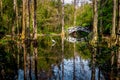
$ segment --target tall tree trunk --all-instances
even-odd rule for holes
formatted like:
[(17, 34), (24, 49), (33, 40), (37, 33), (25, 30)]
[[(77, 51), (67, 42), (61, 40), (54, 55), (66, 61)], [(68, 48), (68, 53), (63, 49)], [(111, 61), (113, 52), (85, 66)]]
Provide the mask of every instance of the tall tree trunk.
[(16, 21), (17, 33), (19, 36), (19, 27), (17, 26), (19, 26), (18, 13), (18, 5), (17, 0), (16, 1), (16, 14), (15, 12), (16, 16)]
[[(116, 33), (116, 11), (117, 5), (116, 0), (113, 0), (113, 14), (112, 21), (112, 25), (111, 38), (111, 48), (115, 45)], [(112, 67), (114, 63), (114, 58), (115, 56), (114, 51), (111, 51), (111, 68), (112, 66), (111, 70), (111, 74), (113, 71), (113, 67)]]
[(113, 0), (113, 12), (112, 25), (111, 38), (114, 39), (116, 38), (116, 9), (117, 7), (116, 0)]
[(13, 19), (12, 22), (13, 20), (12, 29), (12, 37), (11, 35), (12, 39), (13, 40), (14, 40), (15, 32), (16, 20), (16, 7), (17, 1), (15, 0), (13, 0), (14, 5), (13, 8), (15, 14)]
[(74, 0), (74, 28), (76, 25), (76, 0)]
[(1, 13), (1, 17), (3, 12), (2, 11), (2, 0), (0, 0), (0, 5)]
[(37, 25), (36, 14), (37, 4), (36, 0), (33, 0), (33, 39), (36, 40), (37, 38)]
[(25, 19), (26, 15), (26, 2), (28, 1), (24, 0), (21, 2), (23, 2), (22, 7), (23, 5), (22, 9), (23, 7), (22, 14), (22, 34), (21, 37), (23, 41), (25, 39), (25, 35), (26, 23), (26, 17)]
[(117, 30), (119, 30), (117, 32), (119, 36), (120, 34), (120, 0), (118, 0), (118, 26)]
[(98, 39), (98, 27), (97, 29), (98, 25), (97, 27), (98, 23), (98, 15), (97, 4), (97, 0), (93, 0), (93, 41), (92, 39), (93, 44), (96, 44)]
[(103, 33), (102, 30), (103, 32), (103, 8), (102, 10), (103, 6), (104, 5), (102, 5), (104, 1), (105, 0), (100, 0), (100, 21), (99, 34), (99, 38), (100, 36), (99, 41), (101, 41)]
[(60, 35), (64, 36), (64, 0), (62, 0), (62, 34)]
[(30, 0), (27, 0), (27, 4), (26, 8), (27, 6), (26, 13), (26, 18), (27, 16), (26, 20), (27, 24), (26, 27), (26, 31), (27, 39), (30, 39)]
[[(61, 17), (61, 7), (62, 5), (61, 0), (57, 0), (58, 2), (58, 10), (57, 8), (58, 12), (58, 26), (60, 26), (62, 22)], [(57, 29), (58, 31), (62, 29)]]
[[(118, 0), (118, 45), (120, 46), (120, 4), (120, 0)], [(117, 68), (118, 72), (119, 72), (120, 68), (120, 48), (119, 46), (117, 56)], [(119, 75), (120, 73), (118, 73)]]
[[(75, 72), (76, 74), (75, 67), (75, 42), (74, 44), (73, 48), (74, 46), (74, 50), (73, 63), (73, 80), (76, 80), (76, 77)], [(76, 25), (76, 8), (77, 4), (76, 6), (76, 0), (74, 0), (74, 23), (73, 24), (75, 28)]]
[(29, 76), (30, 80), (32, 80), (31, 73), (31, 48), (30, 50), (31, 46), (30, 33), (30, 15), (31, 17), (30, 12), (30, 1), (32, 0), (27, 0), (26, 9), (27, 7), (26, 12), (26, 35), (27, 45), (26, 46), (27, 50), (27, 54), (29, 58), (28, 60), (29, 64), (28, 62), (29, 66), (28, 69), (29, 67)]
[(27, 80), (26, 75), (27, 77), (26, 70), (26, 58), (27, 56), (26, 51), (27, 53), (26, 48), (25, 40), (25, 36), (26, 22), (26, 8), (27, 0), (22, 0), (22, 9), (23, 7), (22, 14), (22, 33), (21, 37), (22, 39), (22, 44), (24, 51), (24, 80)]
[(35, 58), (35, 70), (36, 80), (38, 80), (37, 73), (37, 23), (36, 16), (37, 4), (37, 0), (33, 0), (33, 34), (34, 46), (33, 44), (34, 48), (34, 53), (33, 51)]
[[(15, 25), (17, 29), (17, 33), (19, 36), (19, 30), (18, 26), (19, 26), (18, 13), (18, 5), (17, 1), (19, 0), (14, 0), (14, 10), (15, 16), (13, 26), (13, 32), (15, 29)], [(14, 32), (13, 33), (14, 35)]]

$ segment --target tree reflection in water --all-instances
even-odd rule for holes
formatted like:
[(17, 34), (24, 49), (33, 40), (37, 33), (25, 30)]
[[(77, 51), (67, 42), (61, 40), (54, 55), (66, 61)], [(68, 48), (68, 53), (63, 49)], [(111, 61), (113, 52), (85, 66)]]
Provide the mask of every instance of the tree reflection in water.
[[(53, 47), (52, 42), (50, 37), (40, 37), (40, 39), (38, 39), (37, 55), (36, 56), (37, 58), (35, 59), (35, 55), (33, 54), (35, 46), (31, 45), (30, 48), (31, 49), (26, 49), (26, 61), (24, 59), (24, 54), (23, 56), (24, 49), (20, 43), (18, 48), (16, 44), (12, 47), (10, 46), (14, 44), (10, 42), (8, 42), (7, 46), (5, 45), (0, 45), (0, 48), (3, 50), (0, 50), (0, 53), (5, 53), (0, 55), (0, 80), (12, 80), (16, 79), (20, 80), (24, 80), (24, 74), (26, 70), (26, 80), (36, 80), (36, 76), (38, 80), (92, 80), (110, 80), (110, 77), (117, 80), (118, 79), (119, 80), (119, 74), (116, 73), (120, 71), (116, 68), (119, 67), (118, 61), (118, 57), (117, 59), (115, 55), (116, 63), (115, 61), (113, 67), (113, 71), (114, 75), (110, 75), (111, 69), (111, 63), (110, 65), (111, 57), (110, 55), (111, 49), (106, 46), (104, 46), (100, 48), (101, 50), (99, 54), (97, 53), (99, 52), (98, 49), (96, 49), (92, 51), (93, 47), (91, 46), (86, 42), (79, 42), (75, 43), (69, 42), (63, 38), (62, 40), (59, 36), (57, 37), (52, 37), (56, 42), (56, 43)], [(115, 49), (117, 53), (119, 50), (119, 48), (113, 48)], [(96, 50), (96, 55), (93, 55), (95, 50)], [(37, 62), (37, 63), (35, 62), (36, 60)], [(28, 45), (27, 43), (26, 46)], [(25, 65), (26, 62), (26, 66)], [(8, 66), (9, 64), (9, 68)]]

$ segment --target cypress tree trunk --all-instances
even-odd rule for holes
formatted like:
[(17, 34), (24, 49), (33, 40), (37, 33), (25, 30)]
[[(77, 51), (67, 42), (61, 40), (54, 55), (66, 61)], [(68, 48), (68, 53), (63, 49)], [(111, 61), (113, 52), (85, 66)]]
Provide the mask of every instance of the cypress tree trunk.
[(15, 28), (16, 24), (15, 26), (16, 22), (16, 7), (17, 1), (15, 0), (13, 0), (14, 6), (13, 5), (14, 14), (15, 14), (13, 19), (12, 22), (13, 22), (12, 27), (12, 37), (11, 35), (12, 39), (13, 40), (14, 40), (15, 32)]
[(64, 36), (64, 0), (62, 0), (62, 34), (60, 35)]
[[(116, 33), (116, 9), (117, 7), (116, 0), (113, 0), (113, 14), (112, 21), (112, 25), (111, 38), (111, 48), (115, 45)], [(111, 67), (114, 63), (114, 51), (111, 51)], [(113, 67), (111, 70), (112, 73), (113, 69)]]
[(97, 4), (97, 0), (93, 0), (93, 36), (92, 43), (95, 44), (97, 43), (98, 37), (98, 25), (97, 27), (98, 23), (98, 15)]
[(26, 8), (27, 6), (26, 13), (26, 18), (27, 16), (26, 21), (27, 22), (26, 29), (26, 36), (28, 40), (30, 37), (30, 0), (27, 0)]
[(103, 5), (104, 0), (100, 0), (100, 21), (99, 34), (99, 38), (100, 36), (99, 41), (101, 41), (103, 32), (102, 33), (103, 29), (103, 9), (102, 11), (103, 6), (102, 3)]
[(18, 13), (18, 5), (17, 0), (16, 1), (16, 21), (17, 33), (19, 36), (19, 27), (17, 26), (19, 26)]
[(61, 34), (62, 44), (62, 80), (64, 80), (64, 0), (60, 1), (62, 2), (62, 30)]
[[(73, 62), (73, 80), (76, 80), (76, 77), (75, 72), (76, 74), (75, 67), (75, 44), (74, 42), (73, 49), (74, 47), (74, 51)], [(74, 0), (74, 23), (73, 24), (75, 28), (76, 25), (76, 0)]]
[(2, 0), (0, 0), (0, 5), (1, 13), (1, 17), (3, 12), (2, 11)]
[(116, 9), (117, 7), (116, 0), (113, 0), (113, 12), (112, 25), (111, 38), (114, 39), (116, 38)]
[(33, 42), (34, 40), (33, 45), (34, 49), (33, 53), (35, 57), (35, 74), (36, 80), (38, 80), (37, 73), (37, 23), (36, 16), (37, 4), (37, 0), (33, 0)]
[(26, 38), (27, 42), (26, 46), (27, 52), (27, 56), (29, 57), (28, 61), (29, 63), (28, 62), (29, 66), (28, 69), (29, 67), (29, 76), (30, 80), (32, 80), (31, 73), (31, 51), (30, 47), (31, 49), (30, 45), (31, 46), (30, 33), (30, 0), (27, 0), (26, 9), (27, 7), (26, 12), (26, 25), (27, 23), (26, 28)]
[[(118, 44), (120, 46), (120, 0), (118, 0)], [(118, 69), (118, 73), (120, 69), (120, 47), (118, 48), (118, 53), (117, 53), (117, 69)], [(118, 74), (119, 74), (119, 73)]]
[(37, 38), (37, 27), (36, 14), (37, 4), (36, 0), (33, 0), (33, 39), (36, 40)]
[[(98, 41), (98, 13), (97, 4), (98, 6), (97, 0), (93, 0), (93, 37), (92, 41), (93, 45), (98, 45), (96, 44)], [(94, 54), (93, 52), (92, 57), (92, 69), (91, 74), (92, 72), (91, 79), (91, 80), (95, 80), (95, 65), (96, 59), (95, 59), (97, 51), (97, 50), (98, 49), (93, 47)]]
[(74, 28), (76, 25), (76, 0), (74, 0)]
[(22, 9), (23, 7), (22, 12), (22, 35), (21, 36), (22, 40), (22, 44), (24, 51), (24, 80), (27, 80), (26, 75), (27, 75), (26, 72), (26, 56), (27, 58), (26, 54), (27, 56), (26, 51), (27, 53), (26, 48), (25, 40), (25, 36), (26, 22), (26, 8), (27, 0), (22, 0)]
[[(62, 5), (61, 0), (58, 0), (58, 24), (60, 27), (61, 23), (61, 7)], [(62, 29), (57, 29), (58, 31)]]
[(15, 15), (14, 22), (14, 29), (16, 25), (17, 30), (17, 34), (19, 34), (19, 30), (18, 25), (19, 27), (18, 15), (18, 5), (17, 0), (14, 0), (14, 11)]
[(26, 17), (25, 19), (26, 13), (26, 2), (28, 1), (24, 0), (22, 1), (23, 5), (22, 3), (23, 8), (22, 6), (23, 10), (22, 8), (22, 34), (21, 37), (23, 41), (25, 38), (25, 34), (26, 22)]

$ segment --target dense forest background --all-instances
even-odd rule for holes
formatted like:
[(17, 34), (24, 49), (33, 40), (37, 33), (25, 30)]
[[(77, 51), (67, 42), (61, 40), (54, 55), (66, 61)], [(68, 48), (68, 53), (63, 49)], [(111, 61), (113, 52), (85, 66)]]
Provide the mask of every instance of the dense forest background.
[[(52, 33), (60, 33), (61, 31), (61, 25), (62, 9), (61, 11), (62, 4), (60, 0), (38, 0), (37, 3), (37, 24), (38, 32), (39, 34)], [(11, 34), (12, 32), (12, 26), (16, 26), (14, 28), (14, 32), (17, 34), (22, 32), (22, 0), (17, 0), (17, 2), (15, 6), (13, 1), (5, 0), (1, 0), (1, 4), (0, 11), (1, 12), (0, 19), (0, 32), (3, 34)], [(102, 25), (102, 33), (106, 34), (110, 34), (111, 33), (112, 21), (113, 1), (111, 0), (106, 0), (99, 2), (98, 3), (98, 20), (98, 25), (101, 26), (101, 23)], [(87, 3), (82, 3), (82, 5), (81, 6), (77, 4), (76, 15), (76, 26), (89, 27), (92, 31), (93, 18), (93, 14), (92, 5), (94, 4), (90, 3), (86, 2)], [(70, 4), (65, 4), (64, 7), (64, 12), (65, 24), (65, 28), (67, 28), (73, 26), (74, 19), (74, 3)], [(31, 21), (32, 16), (30, 14), (30, 30), (32, 33), (32, 19)], [(30, 6), (30, 9), (32, 9), (32, 6)], [(102, 23), (100, 21), (101, 21), (102, 18)], [(15, 10), (14, 8), (15, 7)]]

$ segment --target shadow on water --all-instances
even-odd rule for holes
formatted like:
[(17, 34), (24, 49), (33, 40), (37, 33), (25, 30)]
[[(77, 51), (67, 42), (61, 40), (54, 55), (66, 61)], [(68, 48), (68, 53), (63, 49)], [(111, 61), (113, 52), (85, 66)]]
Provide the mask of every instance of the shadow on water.
[[(81, 40), (75, 37), (67, 38), (62, 37), (58, 36), (54, 37), (55, 36), (51, 36), (45, 37), (47, 36), (41, 36), (37, 41), (37, 42), (30, 40), (29, 44), (28, 41), (24, 43), (11, 41), (6, 41), (5, 44), (0, 45), (0, 80), (47, 80), (114, 80), (118, 80), (120, 79), (120, 75), (119, 70), (117, 67), (117, 61), (118, 61), (116, 52), (117, 53), (119, 49), (119, 47), (114, 46), (116, 47), (109, 48), (105, 42), (101, 44), (101, 47), (99, 44), (99, 47), (95, 46), (94, 47), (87, 42), (86, 41), (87, 38)], [(111, 66), (111, 51), (114, 51), (114, 62)]]

